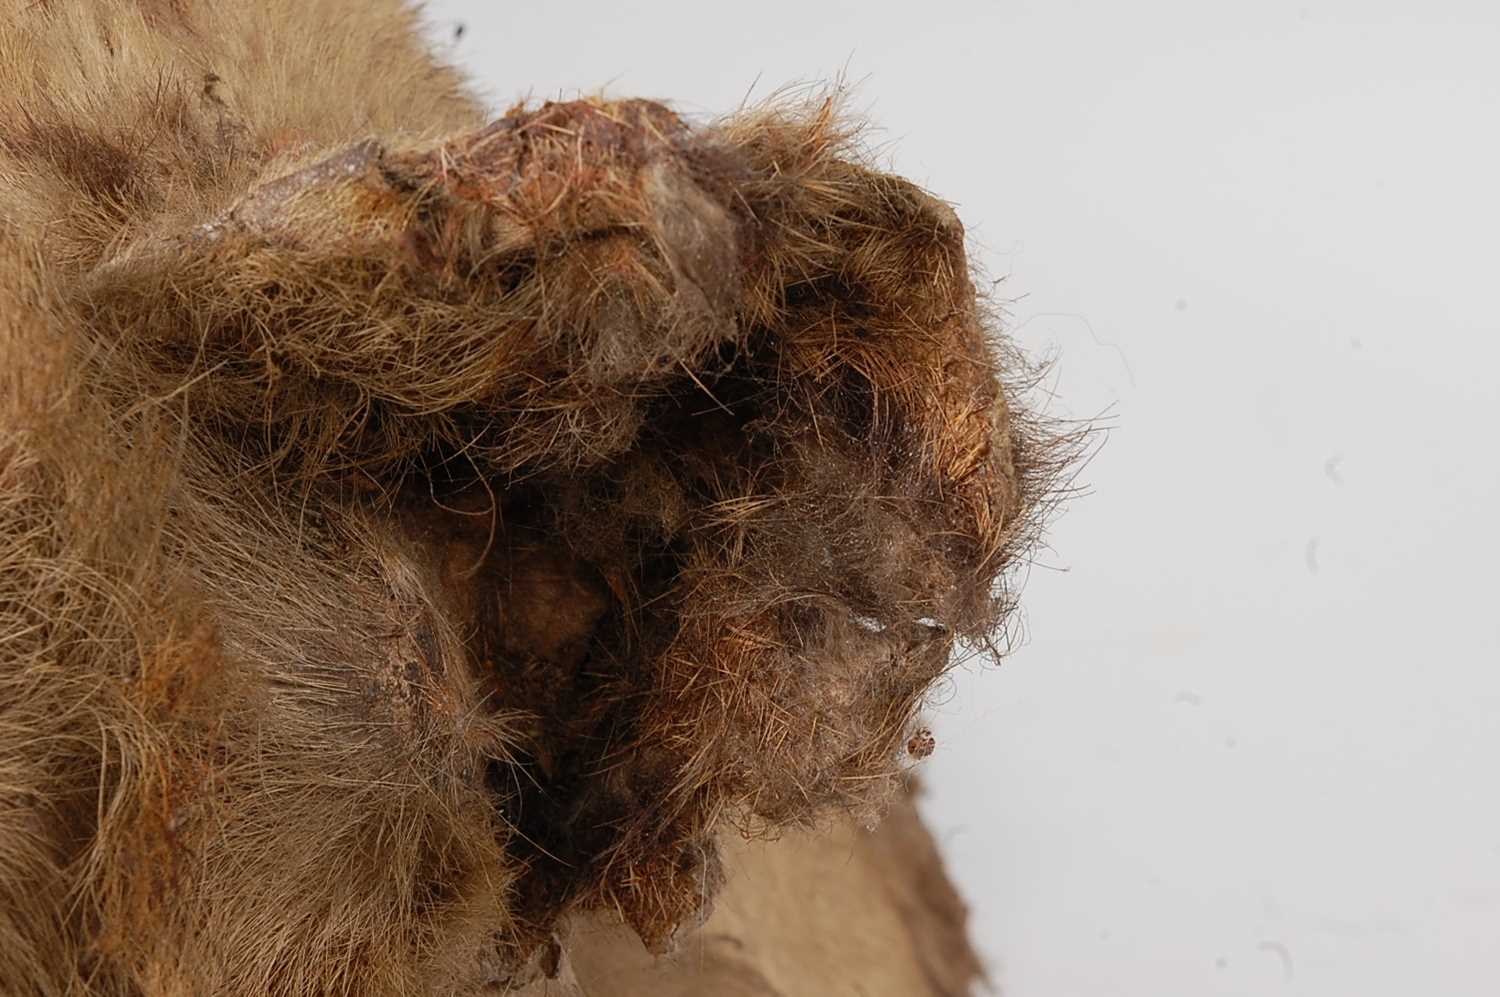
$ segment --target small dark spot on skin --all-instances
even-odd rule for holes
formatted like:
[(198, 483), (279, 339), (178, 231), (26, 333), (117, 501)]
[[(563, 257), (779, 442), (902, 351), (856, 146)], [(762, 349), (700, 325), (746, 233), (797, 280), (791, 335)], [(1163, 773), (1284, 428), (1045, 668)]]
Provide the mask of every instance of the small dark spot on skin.
[(442, 656), (435, 637), (430, 627), (424, 623), (416, 628), (414, 635), (414, 639), (428, 669), (435, 675), (443, 675), (443, 664)]
[(1188, 304), (1187, 300), (1183, 298), (1177, 298), (1174, 304), (1174, 309), (1179, 312), (1187, 311)]
[(562, 959), (562, 949), (556, 937), (550, 937), (545, 944), (540, 959), (540, 969), (547, 979), (556, 979), (560, 972)]
[(462, 39), (466, 30), (466, 25), (461, 22), (455, 25), (453, 35), (455, 41)]
[(1221, 971), (1227, 968), (1227, 959), (1220, 957), (1215, 959), (1215, 967)]
[(211, 71), (204, 73), (201, 95), (204, 101), (221, 109), (226, 106), (225, 101), (218, 95), (217, 86), (223, 80), (220, 76)]

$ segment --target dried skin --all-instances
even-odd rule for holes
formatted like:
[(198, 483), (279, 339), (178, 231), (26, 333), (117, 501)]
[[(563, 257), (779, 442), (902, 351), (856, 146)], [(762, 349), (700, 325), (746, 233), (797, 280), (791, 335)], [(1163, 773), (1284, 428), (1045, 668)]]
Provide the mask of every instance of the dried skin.
[(797, 995), (854, 993), (874, 997), (962, 997), (985, 973), (966, 938), (964, 906), (946, 879), (937, 851), (910, 802), (897, 800), (873, 833), (839, 820), (813, 833), (795, 830), (773, 841), (727, 841), (724, 858), (732, 873), (708, 920), (669, 958), (651, 958), (627, 932), (582, 919), (570, 942), (571, 967), (579, 994), (595, 997), (793, 997)]
[(262, 992), (287, 994), (457, 992), (514, 984), (557, 963), (554, 933), (570, 911), (617, 912), (654, 951), (701, 916), (723, 877), (715, 840), (726, 827), (754, 833), (882, 806), (905, 762), (932, 749), (916, 713), (958, 646), (986, 646), (1005, 622), (1007, 568), (1028, 549), (1060, 458), (1013, 403), (1022, 369), (990, 328), (969, 276), (961, 226), (945, 204), (868, 164), (829, 101), (766, 107), (695, 128), (655, 102), (586, 100), (516, 109), (489, 125), (415, 42), (405, 8), (382, 4), (367, 18), (331, 1), (304, 5), (91, 4), (29, 6), (0, 25), (0, 403), (0, 973), (45, 993)]

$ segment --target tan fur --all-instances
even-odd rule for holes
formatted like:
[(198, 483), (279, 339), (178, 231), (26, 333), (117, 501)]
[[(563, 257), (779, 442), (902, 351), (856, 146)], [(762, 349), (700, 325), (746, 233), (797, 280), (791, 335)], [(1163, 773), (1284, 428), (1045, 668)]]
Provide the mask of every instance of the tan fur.
[(1012, 403), (1025, 366), (996, 339), (969, 279), (961, 226), (942, 202), (869, 166), (829, 101), (755, 109), (695, 130), (657, 103), (595, 100), (517, 109), (492, 124), (418, 42), (411, 12), (397, 1), (11, 3), (0, 23), (0, 982), (33, 993), (464, 993), (516, 984), (555, 962), (554, 931), (571, 911), (617, 914), (657, 951), (700, 916), (722, 879), (716, 842), (726, 825), (750, 834), (883, 806), (897, 782), (924, 692), (960, 647), (989, 647), (1011, 606), (1005, 572), (1034, 539), (1051, 478), (1067, 458)]

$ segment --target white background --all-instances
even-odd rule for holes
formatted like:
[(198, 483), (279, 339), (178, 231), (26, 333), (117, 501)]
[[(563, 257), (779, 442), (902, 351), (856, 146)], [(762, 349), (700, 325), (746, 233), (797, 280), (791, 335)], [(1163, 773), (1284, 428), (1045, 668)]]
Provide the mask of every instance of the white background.
[(448, 0), (430, 6), (434, 34), (497, 103), (596, 92), (669, 98), (690, 114), (721, 113), (791, 82), (848, 77), (890, 166), (955, 203), (1028, 351), (1056, 358), (1044, 403), (1055, 416), (1107, 418), (1109, 439), (1082, 477), (1091, 491), (1060, 518), (1025, 591), (1027, 643), (1002, 666), (961, 670), (934, 700), (937, 738), (926, 810), (973, 911), (973, 931), (1005, 995), (1486, 995), (1500, 992), (1500, 656), (1497, 652), (1497, 365), (1500, 361), (1500, 13), (1493, 4), (1056, 2), (509, 4)]

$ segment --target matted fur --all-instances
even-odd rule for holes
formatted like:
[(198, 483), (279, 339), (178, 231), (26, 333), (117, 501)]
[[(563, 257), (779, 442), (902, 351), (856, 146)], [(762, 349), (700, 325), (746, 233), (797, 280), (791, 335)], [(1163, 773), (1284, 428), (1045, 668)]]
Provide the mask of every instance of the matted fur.
[(1031, 543), (1062, 453), (1014, 405), (1024, 365), (1004, 348), (974, 295), (959, 222), (941, 201), (869, 165), (830, 101), (769, 105), (694, 128), (655, 102), (588, 100), (517, 109), (492, 124), (422, 48), (407, 8), (393, 2), (54, 2), (10, 4), (0, 20), (0, 967), (0, 979), (42, 994), (470, 992), (546, 968), (558, 919), (573, 909), (615, 909), (656, 949), (710, 901), (719, 879), (714, 837), (726, 825), (751, 833), (881, 805), (895, 783), (923, 696), (960, 646), (987, 646), (1011, 608), (1005, 572)]

